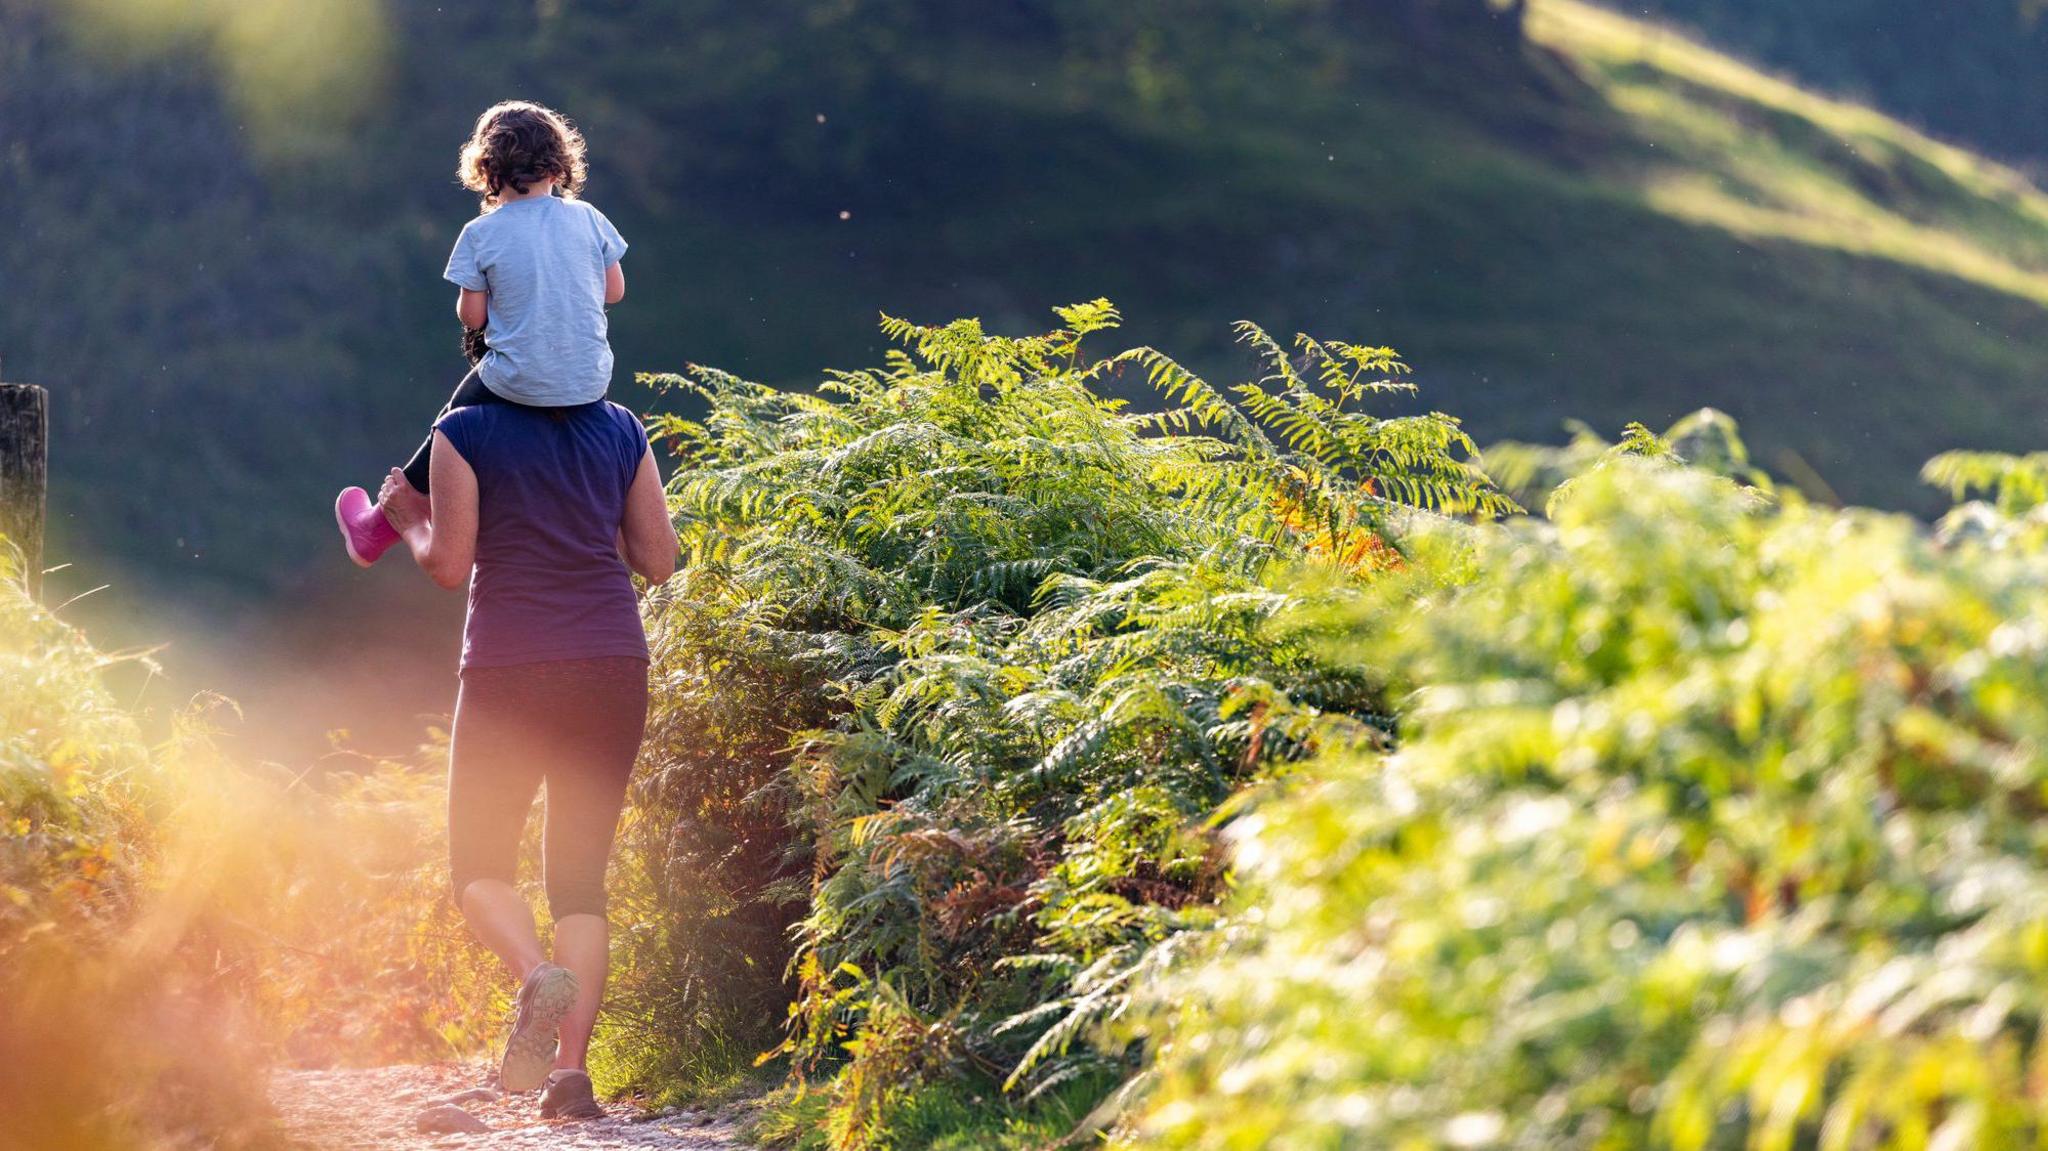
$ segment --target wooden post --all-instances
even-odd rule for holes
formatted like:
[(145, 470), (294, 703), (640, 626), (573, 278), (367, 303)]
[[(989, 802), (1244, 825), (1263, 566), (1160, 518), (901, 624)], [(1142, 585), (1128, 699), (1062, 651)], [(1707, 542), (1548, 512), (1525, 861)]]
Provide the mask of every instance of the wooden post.
[(22, 552), (24, 573), (31, 595), (41, 594), (42, 550), (47, 498), (48, 400), (45, 389), (32, 385), (0, 383), (0, 534)]

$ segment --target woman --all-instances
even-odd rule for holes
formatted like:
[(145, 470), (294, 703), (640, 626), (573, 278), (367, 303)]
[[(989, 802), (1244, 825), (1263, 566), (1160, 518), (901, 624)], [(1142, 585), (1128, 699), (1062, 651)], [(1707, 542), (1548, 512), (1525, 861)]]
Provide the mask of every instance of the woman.
[[(678, 548), (655, 459), (638, 419), (616, 404), (602, 402), (543, 409), (502, 402), (445, 412), (433, 429), (430, 497), (420, 497), (394, 468), (379, 500), (420, 566), (443, 588), (471, 587), (448, 777), (452, 893), (471, 929), (519, 979), (518, 1010), (500, 1065), (507, 1091), (542, 1089), (543, 1118), (600, 1118), (586, 1067), (587, 1050), (605, 982), (608, 952), (604, 873), (628, 781), (643, 735), (647, 704), (647, 646), (629, 570), (656, 584), (673, 574)], [(514, 886), (518, 845), (535, 789), (546, 788), (543, 860), (547, 898), (555, 926), (552, 962), (541, 948), (532, 913)]]

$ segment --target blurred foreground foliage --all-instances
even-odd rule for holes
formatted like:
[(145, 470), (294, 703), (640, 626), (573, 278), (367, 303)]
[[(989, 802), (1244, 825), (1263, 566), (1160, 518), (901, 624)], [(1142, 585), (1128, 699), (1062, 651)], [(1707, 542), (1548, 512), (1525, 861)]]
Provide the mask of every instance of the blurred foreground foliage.
[(498, 1010), (496, 973), (465, 938), (444, 893), (439, 776), (407, 765), (367, 764), (323, 776), (233, 764), (215, 749), (213, 725), (225, 703), (198, 700), (160, 743), (146, 739), (140, 718), (108, 693), (102, 675), (114, 664), (146, 657), (104, 655), (28, 597), (14, 574), (0, 571), (0, 1003), (0, 1057), (11, 1070), (0, 1082), (6, 1145), (53, 1151), (196, 1146), (254, 1148), (282, 1145), (269, 1117), (264, 1072), (279, 1059), (316, 1064), (439, 1055), (472, 1049)]

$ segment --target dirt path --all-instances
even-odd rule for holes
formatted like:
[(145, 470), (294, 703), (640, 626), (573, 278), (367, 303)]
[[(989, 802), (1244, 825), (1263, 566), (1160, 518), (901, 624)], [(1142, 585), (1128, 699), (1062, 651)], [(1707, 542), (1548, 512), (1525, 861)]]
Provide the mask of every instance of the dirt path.
[[(707, 1112), (646, 1113), (629, 1103), (607, 1103), (607, 1119), (580, 1123), (541, 1121), (536, 1095), (503, 1096), (488, 1090), (492, 1070), (484, 1064), (442, 1064), (324, 1071), (282, 1070), (271, 1081), (271, 1098), (291, 1139), (309, 1151), (582, 1151), (653, 1148), (675, 1151), (744, 1151), (749, 1145), (738, 1137), (736, 1115)], [(449, 1101), (489, 1130), (468, 1135), (422, 1132), (421, 1113)]]

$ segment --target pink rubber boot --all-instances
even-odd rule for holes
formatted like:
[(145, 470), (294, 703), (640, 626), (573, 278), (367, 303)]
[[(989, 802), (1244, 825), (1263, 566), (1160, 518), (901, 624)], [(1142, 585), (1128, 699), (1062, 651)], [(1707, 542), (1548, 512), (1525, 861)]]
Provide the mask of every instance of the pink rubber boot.
[(400, 540), (400, 535), (389, 523), (382, 511), (362, 487), (350, 487), (340, 492), (335, 505), (335, 515), (348, 555), (359, 566), (367, 568), (374, 564), (389, 548)]

